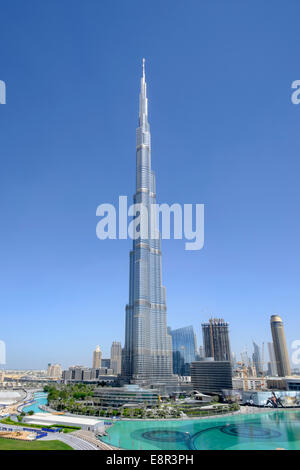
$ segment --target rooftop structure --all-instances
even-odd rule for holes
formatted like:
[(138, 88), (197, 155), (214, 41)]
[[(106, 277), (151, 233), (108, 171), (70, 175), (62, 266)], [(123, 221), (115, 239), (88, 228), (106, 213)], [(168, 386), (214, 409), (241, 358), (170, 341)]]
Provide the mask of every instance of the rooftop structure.
[(36, 424), (46, 426), (56, 425), (76, 427), (80, 427), (82, 429), (101, 433), (101, 431), (104, 431), (104, 422), (96, 418), (84, 416), (70, 415), (60, 415), (49, 413), (36, 413), (30, 416), (28, 415), (23, 418), (24, 422), (32, 424)]

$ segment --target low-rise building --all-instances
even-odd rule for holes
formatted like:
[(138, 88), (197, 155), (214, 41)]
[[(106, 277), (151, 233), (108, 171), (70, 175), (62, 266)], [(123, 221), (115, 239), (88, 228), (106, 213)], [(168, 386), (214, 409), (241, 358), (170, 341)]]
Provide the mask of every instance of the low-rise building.
[(206, 358), (203, 360), (191, 363), (191, 381), (194, 389), (205, 394), (222, 394), (222, 389), (232, 389), (232, 370), (230, 361), (214, 361), (213, 358)]
[(150, 406), (157, 405), (159, 402), (159, 394), (157, 390), (151, 389), (145, 389), (141, 388), (137, 385), (126, 385), (123, 387), (99, 387), (94, 390), (94, 405), (106, 408), (107, 407), (120, 407), (129, 404), (131, 405), (134, 404), (137, 406), (141, 405)]
[(267, 388), (274, 390), (275, 389), (279, 390), (296, 391), (300, 391), (300, 376), (290, 376), (288, 377), (267, 377), (266, 382), (267, 380)]
[(271, 390), (267, 391), (242, 391), (241, 398), (242, 404), (263, 407), (279, 408), (282, 407), (300, 407), (300, 391)]
[(261, 377), (255, 377), (247, 376), (246, 378), (240, 377), (236, 377), (232, 378), (233, 389), (238, 390), (261, 390), (267, 388), (266, 385), (267, 380), (265, 378)]
[(104, 422), (96, 418), (84, 416), (72, 415), (60, 415), (49, 413), (36, 413), (30, 416), (26, 415), (23, 419), (24, 422), (32, 424), (36, 424), (46, 426), (52, 426), (54, 425), (61, 426), (78, 427), (84, 430), (92, 431), (100, 434), (104, 432)]

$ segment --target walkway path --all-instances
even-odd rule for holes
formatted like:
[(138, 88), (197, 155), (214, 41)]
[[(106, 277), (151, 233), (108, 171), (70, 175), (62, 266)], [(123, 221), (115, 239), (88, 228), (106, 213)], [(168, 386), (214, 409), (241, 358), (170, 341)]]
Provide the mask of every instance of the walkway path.
[(71, 433), (66, 433), (68, 434), (62, 433), (47, 433), (49, 434), (45, 437), (40, 439), (41, 441), (50, 440), (59, 440), (69, 445), (75, 450), (98, 450), (98, 447), (94, 444)]
[(80, 431), (76, 431), (71, 435), (79, 437), (87, 441), (92, 444), (98, 448), (98, 450), (113, 450), (118, 448), (109, 445), (103, 442), (96, 438), (94, 434), (90, 431), (82, 430), (78, 430)]

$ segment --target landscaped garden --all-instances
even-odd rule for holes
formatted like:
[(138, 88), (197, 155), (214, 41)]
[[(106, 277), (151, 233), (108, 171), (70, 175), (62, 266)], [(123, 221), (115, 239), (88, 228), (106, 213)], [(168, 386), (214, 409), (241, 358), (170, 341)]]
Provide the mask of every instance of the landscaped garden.
[(146, 403), (138, 405), (135, 407), (121, 407), (117, 408), (111, 407), (102, 408), (94, 404), (93, 398), (95, 385), (80, 384), (58, 385), (45, 386), (44, 391), (48, 393), (48, 401), (50, 406), (56, 410), (92, 416), (112, 418), (139, 419), (164, 419), (188, 417), (196, 417), (213, 416), (237, 411), (239, 407), (238, 403), (228, 404), (222, 404), (218, 403), (218, 396), (211, 397), (211, 402), (207, 403), (195, 400), (190, 401), (181, 396), (178, 401), (171, 398), (165, 398), (163, 402), (158, 402), (156, 405), (149, 408)]
[(20, 440), (0, 438), (0, 450), (73, 450), (70, 446), (58, 440), (40, 441), (22, 441)]

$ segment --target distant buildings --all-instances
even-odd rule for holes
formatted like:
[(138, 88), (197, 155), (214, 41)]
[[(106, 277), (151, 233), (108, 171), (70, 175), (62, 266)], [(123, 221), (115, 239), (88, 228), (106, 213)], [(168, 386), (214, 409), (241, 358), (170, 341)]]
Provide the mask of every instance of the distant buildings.
[(246, 349), (241, 352), (241, 362), (247, 367), (251, 365), (252, 364), (252, 360), (251, 362), (249, 355), (248, 357), (248, 353)]
[(291, 373), (289, 359), (287, 349), (286, 341), (283, 324), (281, 317), (277, 315), (271, 315), (271, 329), (273, 340), (274, 350), (277, 368), (277, 372), (279, 377), (291, 376)]
[(98, 382), (104, 380), (106, 382), (109, 377), (114, 382), (116, 378), (113, 374), (113, 370), (105, 368), (88, 368), (84, 366), (70, 366), (68, 370), (63, 371), (62, 377), (65, 383), (72, 382)]
[(200, 345), (199, 348), (199, 357), (200, 359), (205, 357), (205, 353), (204, 346)]
[(121, 343), (119, 342), (114, 341), (112, 344), (111, 348), (110, 367), (115, 372), (113, 373), (117, 375), (121, 374), (122, 351)]
[(88, 369), (84, 366), (77, 365), (75, 366), (70, 366), (68, 370), (64, 370), (62, 376), (63, 380), (66, 381), (78, 381), (78, 382), (83, 380), (83, 371)]
[(60, 379), (62, 375), (62, 369), (61, 364), (53, 364), (49, 363), (48, 365), (47, 376), (50, 378), (55, 378)]
[(256, 371), (256, 373), (258, 376), (263, 374), (263, 366), (261, 358), (260, 348), (253, 340), (253, 345), (254, 351), (252, 357), (253, 363), (255, 367)]
[(275, 377), (277, 374), (277, 368), (275, 355), (274, 346), (272, 342), (268, 342), (269, 360), (269, 372), (271, 376)]
[(230, 361), (214, 361), (213, 358), (208, 358), (203, 360), (191, 363), (191, 381), (194, 389), (200, 392), (210, 394), (221, 394), (223, 389), (232, 389), (232, 370)]
[(232, 352), (231, 352), (231, 359), (232, 369), (234, 370), (237, 366), (237, 362), (236, 353)]
[(169, 332), (172, 338), (173, 367), (173, 373), (182, 376), (190, 376), (190, 364), (196, 360), (196, 349), (197, 349), (194, 330), (192, 326), (185, 327), (174, 330), (169, 329)]
[(101, 368), (102, 353), (98, 344), (96, 347), (96, 348), (93, 353), (93, 368), (96, 369)]
[(229, 325), (223, 319), (219, 319), (211, 318), (208, 323), (203, 323), (202, 326), (203, 342), (205, 353), (205, 357), (213, 357), (217, 361), (231, 361), (231, 357), (229, 337)]

